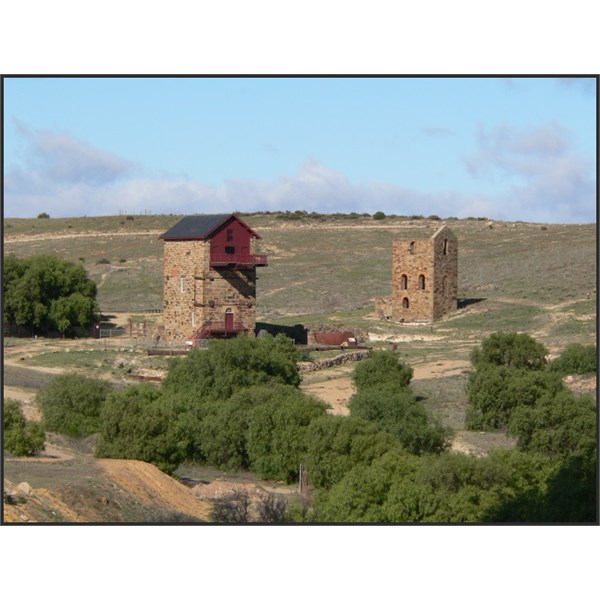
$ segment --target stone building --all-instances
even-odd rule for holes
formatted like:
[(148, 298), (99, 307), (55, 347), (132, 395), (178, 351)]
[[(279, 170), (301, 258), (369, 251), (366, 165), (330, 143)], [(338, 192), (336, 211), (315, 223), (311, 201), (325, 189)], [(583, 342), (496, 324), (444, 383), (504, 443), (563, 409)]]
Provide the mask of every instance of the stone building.
[(410, 238), (394, 240), (392, 259), (392, 295), (390, 299), (380, 298), (376, 299), (376, 309), (380, 317), (402, 322), (428, 322), (438, 319), (457, 308), (458, 282), (458, 244), (456, 236), (447, 226), (442, 226), (429, 238)]
[(256, 323), (256, 267), (267, 266), (267, 256), (253, 254), (254, 241), (261, 237), (233, 213), (213, 215), (199, 215), (185, 217), (158, 238), (164, 240), (164, 282), (163, 321), (165, 338), (169, 340), (194, 340), (213, 337), (231, 337), (240, 333), (254, 335)]

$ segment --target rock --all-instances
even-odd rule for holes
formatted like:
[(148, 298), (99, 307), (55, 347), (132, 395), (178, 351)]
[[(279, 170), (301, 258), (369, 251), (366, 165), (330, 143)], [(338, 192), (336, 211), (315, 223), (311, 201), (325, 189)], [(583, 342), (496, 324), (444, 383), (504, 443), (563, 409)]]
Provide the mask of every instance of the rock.
[(25, 496), (30, 496), (33, 494), (33, 490), (30, 485), (26, 482), (20, 482), (16, 487), (17, 494)]

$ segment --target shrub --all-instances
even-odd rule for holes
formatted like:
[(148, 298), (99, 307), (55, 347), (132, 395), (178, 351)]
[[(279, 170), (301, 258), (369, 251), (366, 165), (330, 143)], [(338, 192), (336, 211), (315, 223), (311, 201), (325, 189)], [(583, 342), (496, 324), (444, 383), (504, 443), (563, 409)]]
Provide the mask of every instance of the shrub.
[(423, 407), (417, 404), (410, 389), (405, 388), (401, 390), (381, 385), (361, 390), (354, 395), (350, 402), (351, 415), (371, 421), (376, 422), (381, 429), (395, 437), (407, 451), (418, 455), (431, 452), (442, 452), (446, 446), (445, 431), (440, 425), (432, 421)]
[(96, 261), (96, 264), (110, 264), (110, 260), (107, 258), (101, 258)]
[(262, 477), (283, 480), (291, 482), (297, 479), (300, 465), (306, 453), (306, 431), (311, 422), (325, 413), (326, 407), (323, 403), (308, 396), (296, 389), (289, 387), (285, 391), (256, 406), (250, 413), (248, 425), (247, 448), (252, 469)]
[(44, 212), (43, 212), (37, 215), (38, 220), (39, 219), (46, 219), (50, 218), (50, 215), (48, 213)]
[(377, 425), (358, 418), (333, 415), (326, 415), (313, 420), (307, 429), (306, 436), (307, 449), (306, 454), (306, 465), (310, 482), (315, 486), (321, 488), (329, 488), (338, 483), (351, 469), (360, 464), (367, 465), (390, 450), (399, 447), (399, 442), (389, 434), (382, 431)]
[(550, 364), (549, 369), (562, 375), (584, 374), (595, 373), (597, 368), (597, 350), (595, 345), (585, 345), (574, 343), (567, 346), (558, 358)]
[(239, 390), (230, 398), (212, 401), (208, 403), (200, 416), (199, 433), (202, 456), (211, 464), (220, 468), (228, 470), (248, 469), (250, 465), (247, 446), (248, 426), (251, 411), (257, 406), (271, 401), (296, 389), (288, 386), (277, 384), (268, 386), (253, 386)]
[(373, 219), (376, 220), (384, 220), (386, 217), (385, 213), (381, 211), (378, 211), (373, 214)]
[(476, 371), (470, 373), (467, 385), (467, 393), (470, 406), (467, 414), (466, 425), (469, 430), (496, 430), (507, 426), (514, 410), (520, 406), (532, 406), (545, 395), (554, 396), (564, 388), (560, 376), (555, 373), (503, 366), (497, 366), (493, 364), (480, 364)]
[(497, 332), (484, 339), (480, 348), (475, 348), (471, 354), (471, 362), (476, 367), (483, 363), (512, 367), (534, 369), (542, 369), (546, 364), (546, 358), (548, 351), (544, 346), (525, 333), (509, 333)]
[(24, 326), (38, 328), (42, 331), (58, 331), (65, 333), (77, 326), (86, 327), (92, 324), (97, 318), (99, 311), (96, 301), (96, 284), (90, 279), (81, 263), (72, 263), (53, 256), (35, 256), (19, 259), (12, 255), (8, 255), (5, 260), (5, 266), (3, 283), (4, 303), (4, 315), (6, 322)]
[(241, 490), (236, 490), (227, 498), (220, 498), (215, 501), (210, 516), (212, 520), (217, 522), (241, 524), (248, 523), (250, 519), (250, 508), (251, 502), (248, 492)]
[(184, 358), (171, 363), (167, 377), (163, 383), (164, 388), (174, 392), (180, 392), (198, 398), (226, 399), (241, 388), (257, 385), (280, 383), (296, 387), (301, 383), (296, 363), (297, 353), (290, 339), (282, 335), (274, 336), (266, 335), (260, 338), (240, 337), (230, 340), (213, 340), (206, 351), (192, 351)]
[(96, 450), (97, 457), (134, 459), (149, 462), (170, 475), (192, 452), (190, 448), (190, 434), (194, 432), (181, 419), (186, 407), (176, 397), (164, 395), (160, 389), (149, 383), (128, 387), (124, 392), (110, 394), (102, 407), (100, 418), (100, 436)]
[(134, 221), (134, 216), (130, 215), (128, 215), (127, 217), (126, 215), (126, 220), (132, 221), (133, 219)]
[(593, 454), (596, 448), (596, 409), (594, 400), (588, 396), (576, 397), (567, 389), (554, 396), (544, 396), (533, 406), (522, 406), (517, 408), (511, 417), (508, 430), (511, 435), (517, 437), (519, 449), (530, 452), (540, 452), (552, 456), (576, 453)]
[(37, 395), (37, 400), (40, 405), (43, 416), (43, 424), (46, 430), (57, 432), (72, 436), (86, 436), (98, 432), (100, 428), (100, 410), (110, 390), (110, 384), (102, 380), (73, 373), (68, 373), (55, 376), (48, 385), (40, 390)]
[(23, 414), (21, 406), (17, 400), (7, 399), (4, 403), (3, 430), (4, 449), (5, 451), (18, 456), (30, 456), (35, 454), (44, 449), (45, 443), (45, 434), (40, 424), (33, 422), (27, 422)]
[(368, 388), (385, 384), (400, 389), (404, 388), (409, 385), (413, 372), (412, 367), (400, 361), (397, 355), (391, 351), (378, 351), (373, 353), (366, 359), (357, 364), (353, 373), (353, 380), (356, 387), (359, 392)]

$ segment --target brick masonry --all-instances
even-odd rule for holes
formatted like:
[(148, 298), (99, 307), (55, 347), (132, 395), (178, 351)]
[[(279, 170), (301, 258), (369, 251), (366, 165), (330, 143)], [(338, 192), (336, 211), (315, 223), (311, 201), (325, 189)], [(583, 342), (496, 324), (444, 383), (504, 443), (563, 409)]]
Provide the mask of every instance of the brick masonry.
[(376, 299), (376, 310), (382, 318), (390, 318), (395, 321), (412, 322), (429, 322), (440, 318), (457, 308), (458, 282), (458, 244), (456, 236), (448, 227), (443, 226), (429, 238), (410, 238), (394, 240), (392, 253), (392, 299), (380, 298)]
[(166, 340), (186, 340), (207, 323), (225, 325), (226, 313), (232, 312), (234, 324), (240, 322), (250, 335), (254, 335), (256, 323), (256, 267), (237, 270), (210, 267), (210, 240), (176, 241), (164, 241), (164, 289), (163, 312), (164, 333)]

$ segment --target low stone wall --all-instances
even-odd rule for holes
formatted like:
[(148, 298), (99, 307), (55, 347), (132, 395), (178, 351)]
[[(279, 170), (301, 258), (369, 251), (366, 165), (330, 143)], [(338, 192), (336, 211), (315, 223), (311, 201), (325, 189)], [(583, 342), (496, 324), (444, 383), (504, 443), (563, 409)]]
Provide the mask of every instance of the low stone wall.
[(368, 357), (370, 353), (370, 350), (359, 350), (361, 351), (345, 352), (336, 357), (330, 358), (319, 359), (313, 362), (298, 362), (298, 370), (301, 372), (309, 372), (337, 366), (351, 362), (354, 362), (362, 360)]

